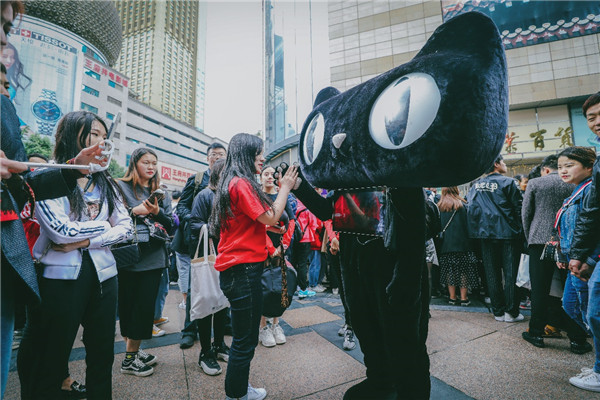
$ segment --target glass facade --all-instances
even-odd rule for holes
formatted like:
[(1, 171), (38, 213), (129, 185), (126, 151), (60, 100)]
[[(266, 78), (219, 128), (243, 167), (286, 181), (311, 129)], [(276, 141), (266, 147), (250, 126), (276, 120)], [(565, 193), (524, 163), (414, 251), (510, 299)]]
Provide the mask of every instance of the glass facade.
[(277, 2), (264, 0), (265, 84), (265, 113), (266, 149), (267, 159), (271, 159), (295, 144), (301, 131), (304, 120), (311, 110), (315, 96), (323, 88), (329, 85), (328, 43), (327, 39), (327, 3), (311, 1)]

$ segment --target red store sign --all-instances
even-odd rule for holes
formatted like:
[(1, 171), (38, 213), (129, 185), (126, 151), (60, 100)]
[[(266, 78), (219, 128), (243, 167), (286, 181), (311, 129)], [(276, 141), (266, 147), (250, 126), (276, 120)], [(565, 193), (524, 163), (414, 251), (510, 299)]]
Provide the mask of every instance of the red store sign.
[(90, 59), (86, 58), (85, 61), (84, 66), (89, 69), (99, 74), (106, 76), (110, 79), (118, 84), (122, 84), (124, 87), (128, 87), (128, 80), (113, 72), (108, 70), (106, 67), (94, 62)]

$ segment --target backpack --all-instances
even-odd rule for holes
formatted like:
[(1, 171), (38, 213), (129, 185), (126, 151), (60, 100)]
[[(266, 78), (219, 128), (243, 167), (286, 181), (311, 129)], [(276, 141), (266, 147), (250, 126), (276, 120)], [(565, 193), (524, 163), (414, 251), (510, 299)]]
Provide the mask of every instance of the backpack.
[(197, 172), (194, 179), (194, 197), (192, 198), (195, 198), (198, 193), (199, 186), (201, 185), (203, 179), (204, 171), (202, 172)]

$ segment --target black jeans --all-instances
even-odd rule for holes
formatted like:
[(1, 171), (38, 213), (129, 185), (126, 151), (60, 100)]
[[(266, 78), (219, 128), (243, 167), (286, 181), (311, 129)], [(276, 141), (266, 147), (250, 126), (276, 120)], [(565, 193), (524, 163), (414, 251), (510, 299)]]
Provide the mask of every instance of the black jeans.
[[(505, 312), (514, 317), (519, 316), (519, 302), (516, 289), (516, 280), (520, 257), (519, 243), (517, 240), (481, 239), (482, 257), (488, 290), (491, 301), (492, 309), (495, 316), (503, 316)], [(502, 273), (504, 277), (504, 288), (502, 285)]]
[(112, 366), (114, 358), (114, 341), (116, 317), (118, 285), (116, 276), (100, 283), (94, 266), (88, 254), (85, 250), (80, 275), (76, 280), (40, 279), (40, 292), (43, 300), (40, 306), (28, 308), (27, 323), (23, 339), (19, 350), (17, 363), (21, 389), (22, 399), (52, 399), (61, 398), (60, 390), (74, 341), (80, 324), (84, 327), (83, 340), (86, 352), (86, 382), (88, 399), (112, 399)]
[(258, 341), (260, 320), (262, 315), (263, 301), (261, 278), (264, 262), (259, 263), (241, 264), (231, 267), (220, 273), (220, 286), (231, 305), (231, 314), (233, 338), (227, 368), (225, 383), (225, 391), (227, 396), (234, 398), (244, 397), (247, 393), (250, 366)]
[(308, 277), (309, 265), (310, 263), (309, 258), (311, 250), (310, 247), (310, 243), (297, 243), (294, 248), (293, 253), (293, 264), (296, 269), (297, 273), (297, 279), (298, 285), (301, 290), (306, 290), (308, 286)]
[(202, 351), (207, 351), (211, 349), (211, 334), (214, 327), (214, 343), (218, 345), (223, 343), (224, 333), (228, 309), (226, 308), (199, 320), (196, 321), (198, 328), (200, 340), (201, 348)]
[(553, 301), (549, 295), (554, 273), (557, 267), (555, 262), (551, 260), (540, 260), (544, 245), (529, 245), (529, 252), (530, 257), (529, 264), (531, 287), (531, 319), (529, 323), (529, 331), (532, 335), (537, 336), (543, 335), (546, 323), (566, 330), (568, 336), (571, 340), (578, 341), (586, 340), (586, 332), (573, 320), (566, 313), (559, 302)]

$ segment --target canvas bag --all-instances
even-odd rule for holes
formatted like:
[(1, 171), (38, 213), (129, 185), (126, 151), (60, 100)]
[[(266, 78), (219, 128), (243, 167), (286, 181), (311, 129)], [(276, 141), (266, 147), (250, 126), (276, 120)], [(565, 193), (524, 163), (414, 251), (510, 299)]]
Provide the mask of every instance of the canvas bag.
[[(216, 259), (216, 254), (212, 240), (208, 238), (208, 230), (206, 224), (201, 229), (198, 243), (194, 258), (191, 261), (190, 307), (190, 320), (195, 320), (204, 318), (230, 306), (229, 302), (220, 287), (219, 280), (219, 272), (214, 267)], [(201, 240), (203, 243), (203, 256), (199, 258), (198, 255)]]

